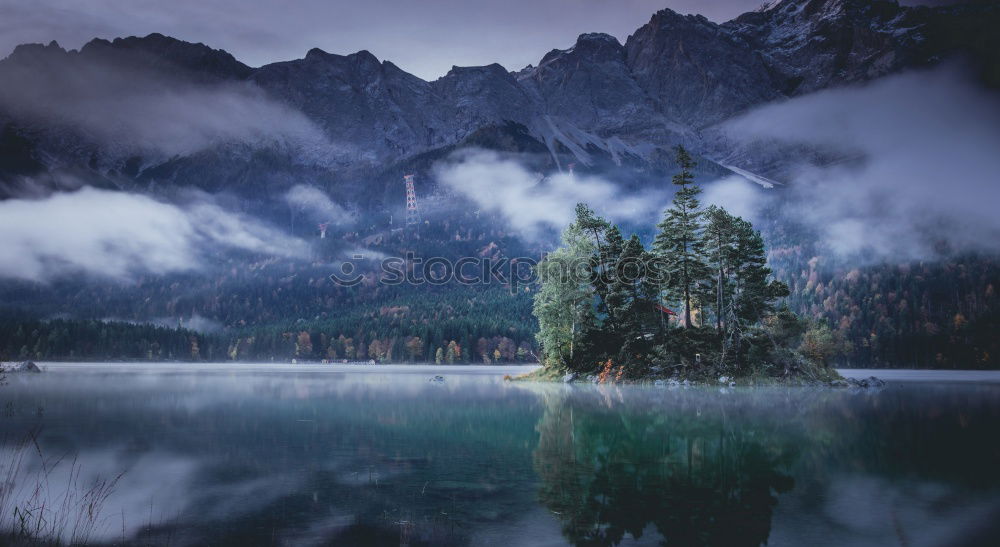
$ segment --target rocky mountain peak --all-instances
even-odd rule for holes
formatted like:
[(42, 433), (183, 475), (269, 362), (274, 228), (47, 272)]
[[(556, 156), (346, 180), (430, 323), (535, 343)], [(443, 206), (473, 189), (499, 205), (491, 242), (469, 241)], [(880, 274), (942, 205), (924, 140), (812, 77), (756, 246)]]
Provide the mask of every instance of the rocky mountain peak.
[[(583, 61), (590, 62), (604, 62), (608, 61), (619, 62), (624, 59), (624, 49), (620, 42), (613, 36), (602, 33), (586, 33), (580, 35), (574, 45), (567, 49), (553, 49), (544, 56), (539, 63), (538, 69), (560, 60), (568, 60), (575, 63)], [(528, 67), (529, 72), (536, 67)]]
[(331, 55), (331, 54), (317, 47), (309, 49), (304, 59), (309, 60), (322, 60), (326, 58)]
[(669, 8), (665, 8), (658, 11), (652, 15), (649, 22), (641, 28), (652, 27), (656, 28), (669, 29), (675, 27), (682, 28), (697, 25), (708, 27), (717, 27), (717, 25), (703, 16), (696, 14), (681, 14)]
[(700, 125), (713, 123), (748, 107), (777, 97), (771, 76), (760, 55), (747, 46), (743, 40), (701, 16), (681, 15), (668, 8), (655, 13), (648, 23), (641, 27), (627, 39), (625, 46), (627, 64), (637, 82), (650, 96), (661, 104), (664, 111), (671, 119), (689, 124)]
[(513, 78), (507, 70), (501, 65), (497, 63), (493, 63), (489, 65), (479, 66), (470, 66), (462, 67), (453, 65), (446, 75), (441, 78), (484, 77), (499, 77), (504, 79), (513, 80)]
[(357, 52), (345, 55), (336, 54), (327, 52), (319, 48), (312, 48), (307, 53), (303, 60), (309, 62), (315, 63), (346, 64), (363, 65), (370, 66), (381, 65), (381, 63), (372, 53), (367, 50), (361, 50)]
[(81, 48), (80, 53), (84, 58), (97, 59), (117, 63), (127, 63), (146, 68), (151, 68), (169, 72), (186, 71), (192, 74), (227, 79), (244, 79), (254, 72), (252, 68), (238, 61), (229, 53), (220, 49), (214, 49), (202, 43), (193, 43), (184, 41), (158, 33), (153, 33), (143, 37), (133, 36), (115, 39), (111, 41), (95, 38)]
[(382, 62), (373, 54), (367, 50), (359, 50), (359, 51), (348, 55), (345, 57), (360, 66), (373, 67), (382, 65)]
[(810, 19), (817, 21), (822, 19), (847, 17), (854, 18), (862, 17), (879, 19), (892, 18), (904, 10), (896, 0), (783, 0), (776, 3), (767, 9), (763, 10), (742, 15), (736, 19), (752, 19), (754, 13), (758, 13), (785, 20), (790, 18), (799, 20)]
[(906, 43), (916, 29), (912, 24), (896, 24), (908, 11), (893, 0), (785, 0), (764, 11), (747, 13), (722, 26), (748, 43), (755, 49), (765, 53), (768, 65), (784, 82), (782, 86), (784, 93), (801, 94), (826, 87), (836, 80), (845, 83), (862, 80), (893, 71), (912, 60), (906, 56)]
[(66, 50), (61, 47), (57, 42), (53, 40), (46, 45), (39, 43), (22, 44), (17, 46), (6, 59), (12, 62), (26, 62), (41, 61), (48, 57), (65, 54)]
[(624, 48), (618, 39), (608, 34), (600, 33), (586, 33), (579, 36), (576, 43), (572, 49), (573, 52), (581, 55), (600, 56), (604, 55), (619, 56), (622, 54)]
[(486, 66), (460, 67), (455, 66), (444, 76), (431, 84), (436, 96), (443, 101), (439, 108), (456, 124), (457, 134), (464, 135), (474, 132), (478, 126), (513, 120), (526, 122), (535, 110), (536, 106), (516, 78), (501, 65), (494, 63)]

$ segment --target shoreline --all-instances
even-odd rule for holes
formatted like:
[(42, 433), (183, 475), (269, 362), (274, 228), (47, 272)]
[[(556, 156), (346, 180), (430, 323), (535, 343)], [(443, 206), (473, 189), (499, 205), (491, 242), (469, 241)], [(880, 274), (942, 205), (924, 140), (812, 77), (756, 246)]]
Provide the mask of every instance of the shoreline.
[[(164, 361), (158, 362), (135, 361), (95, 362), (42, 361), (36, 363), (45, 371), (110, 371), (133, 372), (143, 371), (154, 372), (217, 371), (273, 372), (379, 372), (408, 374), (434, 371), (443, 372), (449, 371), (478, 374), (525, 374), (533, 372), (542, 367), (538, 364), (492, 365), (474, 364), (442, 365), (422, 363), (367, 364), (317, 363), (225, 362), (201, 363)], [(967, 383), (1000, 384), (1000, 370), (902, 369), (875, 369), (839, 368), (835, 370), (845, 378), (862, 379), (874, 376), (889, 383), (943, 383), (956, 382)]]
[(891, 383), (900, 382), (931, 382), (1000, 383), (1000, 370), (938, 369), (846, 369), (836, 369), (843, 377), (859, 379), (874, 376)]
[(421, 374), (431, 372), (461, 371), (465, 374), (492, 374), (496, 375), (528, 373), (538, 369), (540, 365), (499, 365), (465, 364), (442, 365), (421, 363), (396, 364), (334, 364), (308, 363), (228, 362), (197, 363), (164, 361), (160, 362), (98, 362), (36, 361), (44, 372), (137, 372), (160, 373), (205, 372), (231, 372), (310, 373), (315, 372), (338, 373), (380, 373)]

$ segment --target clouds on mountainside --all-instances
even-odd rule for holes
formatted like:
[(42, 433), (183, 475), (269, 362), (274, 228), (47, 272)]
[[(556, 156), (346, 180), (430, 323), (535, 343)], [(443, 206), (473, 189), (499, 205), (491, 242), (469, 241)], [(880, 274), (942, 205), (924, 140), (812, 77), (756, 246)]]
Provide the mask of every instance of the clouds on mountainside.
[(566, 173), (556, 174), (543, 179), (540, 174), (532, 172), (515, 160), (504, 158), (494, 152), (481, 150), (461, 151), (435, 167), (435, 176), (441, 185), (472, 200), (483, 210), (500, 213), (519, 234), (530, 239), (537, 239), (556, 234), (573, 221), (575, 205), (581, 202), (586, 203), (612, 221), (653, 221), (668, 202), (668, 196), (651, 191), (640, 194), (625, 194), (614, 184), (597, 177), (571, 175)]
[(904, 260), (930, 257), (942, 243), (954, 250), (1000, 250), (1000, 217), (995, 210), (1000, 198), (1000, 99), (995, 92), (982, 90), (958, 68), (948, 67), (926, 72), (915, 72), (887, 78), (862, 87), (835, 89), (761, 107), (728, 124), (729, 135), (738, 139), (772, 139), (836, 150), (860, 160), (826, 166), (800, 165), (787, 191), (792, 195), (785, 212), (815, 228), (829, 248), (843, 257)]
[(318, 222), (328, 222), (336, 225), (350, 223), (354, 216), (340, 205), (330, 199), (328, 195), (321, 190), (313, 186), (299, 184), (289, 189), (284, 196), (285, 200), (294, 212), (302, 212), (308, 215), (311, 220)]
[(699, 201), (705, 206), (714, 205), (725, 208), (729, 213), (753, 222), (758, 218), (761, 208), (766, 201), (765, 190), (758, 185), (749, 181), (743, 177), (734, 175), (719, 180), (703, 186), (703, 193)]
[[(761, 210), (780, 194), (784, 214), (816, 231), (827, 250), (846, 260), (899, 261), (938, 257), (942, 251), (1000, 251), (1000, 216), (995, 211), (1000, 195), (1000, 95), (981, 88), (959, 68), (952, 66), (889, 77), (866, 85), (831, 90), (760, 107), (728, 123), (725, 130), (734, 141), (770, 140), (828, 151), (852, 160), (824, 166), (804, 161), (794, 168), (788, 187), (766, 191), (738, 176), (729, 177), (704, 185), (703, 203), (720, 205), (750, 220), (760, 219)], [(586, 202), (612, 220), (653, 225), (669, 199), (669, 195), (627, 194), (605, 179), (558, 174), (544, 180), (517, 162), (488, 151), (459, 154), (436, 167), (437, 180), (443, 185), (475, 201), (482, 209), (501, 213), (524, 236), (535, 239), (553, 234), (572, 221), (575, 202)]]
[(236, 249), (285, 256), (306, 256), (307, 244), (246, 217), (229, 212), (208, 201), (195, 203), (182, 208), (144, 196), (85, 187), (77, 192), (55, 194), (44, 199), (33, 200), (17, 199), (0, 202), (0, 278), (43, 281), (78, 274), (124, 279), (133, 274), (177, 272), (199, 270), (205, 253), (228, 249)]
[(4, 83), (0, 88), (0, 109), (20, 119), (56, 127), (66, 126), (95, 141), (113, 155), (123, 157), (137, 153), (158, 154), (166, 157), (191, 154), (219, 144), (282, 145), (292, 147), (300, 154), (320, 157), (319, 151), (332, 147), (321, 130), (301, 112), (268, 97), (257, 87), (247, 83), (198, 83), (140, 68), (131, 68), (78, 54), (63, 58), (51, 55), (38, 55), (39, 61), (4, 62), (2, 73)]
[(221, 322), (201, 315), (197, 313), (193, 313), (190, 317), (171, 317), (167, 316), (151, 318), (147, 320), (125, 319), (117, 317), (106, 317), (101, 320), (110, 323), (127, 323), (141, 325), (154, 325), (167, 328), (176, 328), (179, 326), (189, 330), (201, 333), (210, 333), (221, 332), (225, 327)]

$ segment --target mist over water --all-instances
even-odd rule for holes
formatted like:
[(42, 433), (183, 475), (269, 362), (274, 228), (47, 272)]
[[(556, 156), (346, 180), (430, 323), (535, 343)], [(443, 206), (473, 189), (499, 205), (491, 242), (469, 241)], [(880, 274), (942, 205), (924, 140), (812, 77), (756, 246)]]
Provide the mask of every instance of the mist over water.
[[(1000, 450), (992, 431), (1000, 413), (1000, 386), (967, 384), (892, 384), (882, 392), (780, 389), (735, 390), (511, 384), (501, 376), (524, 371), (515, 367), (393, 367), (253, 365), (121, 365), (53, 365), (46, 374), (10, 377), (0, 392), (2, 453), (13, 454), (25, 432), (36, 428), (42, 454), (76, 462), (83, 484), (125, 472), (104, 505), (94, 540), (119, 541), (124, 527), (126, 543), (190, 545), (311, 544), (399, 545), (403, 537), (411, 544), (488, 545), (627, 543), (658, 545), (666, 537), (678, 542), (747, 545), (886, 545), (905, 539), (908, 545), (973, 544), (997, 532), (988, 525), (1000, 514), (1000, 475), (994, 465)], [(39, 461), (28, 456), (15, 491), (24, 492)], [(69, 468), (61, 465), (50, 475), (52, 484), (65, 484)]]

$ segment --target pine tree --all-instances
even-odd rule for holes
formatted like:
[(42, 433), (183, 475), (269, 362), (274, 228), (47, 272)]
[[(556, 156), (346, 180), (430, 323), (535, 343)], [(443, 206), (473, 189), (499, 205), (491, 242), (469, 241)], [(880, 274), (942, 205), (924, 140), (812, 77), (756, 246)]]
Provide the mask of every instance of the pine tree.
[(727, 309), (727, 318), (731, 326), (729, 336), (732, 338), (738, 364), (742, 361), (744, 335), (755, 325), (758, 325), (766, 316), (775, 312), (777, 300), (788, 295), (789, 290), (786, 284), (772, 278), (771, 269), (767, 266), (764, 240), (760, 233), (746, 220), (736, 217), (733, 222), (734, 243), (729, 259), (732, 276), (732, 297)]
[(665, 212), (665, 217), (658, 227), (659, 231), (656, 236), (653, 245), (654, 251), (661, 259), (669, 277), (664, 287), (671, 299), (681, 304), (683, 327), (688, 328), (692, 327), (691, 315), (693, 302), (698, 295), (698, 284), (710, 274), (704, 260), (702, 236), (703, 226), (702, 212), (698, 198), (701, 190), (694, 182), (692, 170), (696, 165), (686, 150), (679, 145), (676, 150), (676, 159), (682, 171), (672, 178), (674, 184), (680, 186), (673, 199), (671, 207)]
[(609, 312), (609, 320), (614, 322), (613, 331), (619, 345), (618, 360), (623, 365), (630, 365), (636, 356), (646, 354), (652, 342), (651, 332), (656, 322), (655, 307), (657, 288), (651, 284), (652, 278), (649, 274), (648, 267), (652, 259), (636, 235), (632, 235), (622, 246), (608, 292), (606, 301)]
[(583, 203), (578, 203), (575, 210), (576, 214), (575, 225), (586, 234), (593, 239), (594, 249), (599, 253), (603, 245), (602, 236), (609, 226), (608, 222), (597, 215), (590, 207)]
[(705, 212), (706, 223), (702, 238), (702, 245), (705, 253), (706, 263), (712, 273), (703, 286), (702, 292), (706, 301), (714, 301), (714, 313), (717, 332), (725, 339), (724, 322), (724, 311), (726, 302), (731, 292), (731, 287), (729, 282), (730, 264), (735, 247), (735, 218), (724, 209), (716, 206), (710, 206)]
[(611, 293), (616, 273), (625, 243), (618, 227), (614, 225), (606, 225), (604, 232), (604, 244), (593, 256), (591, 263), (591, 282), (599, 298), (598, 311), (607, 316), (607, 322), (611, 332), (616, 331), (618, 310), (622, 303), (615, 299), (619, 296)]

